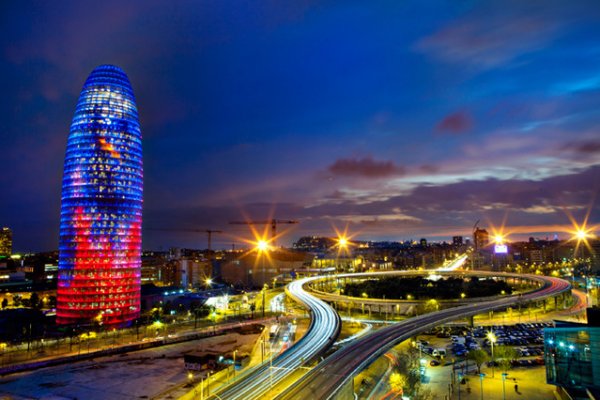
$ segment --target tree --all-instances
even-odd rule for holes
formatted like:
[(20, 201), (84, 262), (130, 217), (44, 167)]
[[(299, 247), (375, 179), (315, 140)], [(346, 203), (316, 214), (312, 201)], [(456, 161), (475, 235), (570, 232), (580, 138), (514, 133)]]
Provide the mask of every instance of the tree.
[(14, 307), (18, 307), (22, 305), (22, 299), (20, 295), (15, 295), (13, 298), (13, 305)]
[(395, 372), (390, 375), (389, 382), (390, 387), (392, 391), (397, 392), (400, 394), (403, 394), (403, 389), (407, 384), (407, 380), (406, 376), (397, 372)]
[(8, 305), (8, 301), (5, 297), (2, 301), (1, 305), (3, 309), (7, 307)]
[(494, 353), (495, 359), (498, 364), (503, 371), (506, 371), (511, 368), (513, 360), (517, 359), (519, 355), (515, 349), (511, 347), (507, 346), (497, 346)]
[(40, 305), (40, 300), (39, 295), (35, 292), (33, 292), (30, 297), (29, 301), (30, 303), (30, 307), (34, 309), (39, 309), (41, 304)]
[(472, 360), (476, 364), (479, 375), (481, 372), (481, 365), (490, 359), (490, 357), (486, 351), (481, 349), (471, 350), (467, 355), (467, 359)]

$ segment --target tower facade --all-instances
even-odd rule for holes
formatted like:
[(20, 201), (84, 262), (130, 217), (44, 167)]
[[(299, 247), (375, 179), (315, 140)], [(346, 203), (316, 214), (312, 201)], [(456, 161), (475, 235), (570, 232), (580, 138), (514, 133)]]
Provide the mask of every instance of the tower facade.
[(59, 270), (57, 294), (57, 324), (87, 323), (94, 322), (107, 325), (124, 325), (138, 317), (140, 309), (141, 257), (141, 239), (143, 176), (141, 133), (134, 95), (128, 77), (118, 66), (103, 65), (94, 69), (87, 79), (80, 94), (68, 137), (63, 177), (59, 249)]
[(12, 231), (9, 227), (4, 227), (0, 229), (0, 256), (4, 256), (6, 257), (12, 255)]

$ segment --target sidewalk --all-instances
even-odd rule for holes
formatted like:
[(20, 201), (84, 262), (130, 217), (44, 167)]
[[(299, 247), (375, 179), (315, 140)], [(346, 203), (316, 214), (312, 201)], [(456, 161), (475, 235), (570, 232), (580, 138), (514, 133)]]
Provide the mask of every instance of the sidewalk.
[[(545, 366), (535, 366), (537, 367), (519, 368), (509, 370), (504, 385), (506, 400), (553, 400), (555, 387), (546, 383)], [(428, 383), (423, 386), (429, 388), (436, 394), (438, 399), (448, 399), (451, 366), (441, 368), (435, 367), (427, 369)], [(458, 388), (460, 385), (460, 400), (481, 400), (481, 388), (480, 379), (475, 369), (465, 377), (467, 380), (466, 384), (454, 384), (450, 400), (459, 399)], [(503, 400), (502, 371), (495, 369), (493, 379), (491, 368), (482, 368), (482, 372), (487, 375), (483, 378), (483, 399), (490, 400)], [(515, 384), (518, 384), (518, 394), (515, 390)]]

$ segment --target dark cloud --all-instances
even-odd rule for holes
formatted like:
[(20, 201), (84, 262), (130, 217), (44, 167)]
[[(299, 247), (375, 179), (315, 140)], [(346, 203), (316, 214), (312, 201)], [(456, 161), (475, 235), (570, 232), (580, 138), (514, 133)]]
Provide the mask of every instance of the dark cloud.
[(600, 140), (587, 140), (585, 141), (576, 141), (568, 143), (562, 147), (564, 148), (562, 149), (571, 150), (575, 152), (588, 155), (600, 153)]
[[(567, 207), (580, 221), (590, 208), (590, 221), (597, 221), (600, 217), (600, 203), (589, 203), (598, 196), (600, 177), (600, 165), (576, 173), (548, 178), (536, 181), (523, 179), (501, 180), (496, 179), (470, 180), (442, 185), (422, 185), (407, 193), (392, 197), (386, 200), (356, 203), (344, 197), (344, 193), (336, 192), (325, 203), (310, 207), (292, 203), (254, 203), (236, 207), (226, 205), (218, 207), (182, 207), (165, 210), (161, 209), (147, 211), (144, 216), (146, 227), (164, 226), (214, 228), (222, 229), (225, 233), (219, 240), (226, 242), (250, 237), (250, 228), (242, 226), (227, 225), (228, 221), (245, 218), (250, 219), (282, 218), (299, 219), (300, 225), (281, 227), (290, 231), (280, 242), (290, 242), (302, 235), (332, 235), (332, 226), (350, 226), (352, 232), (367, 235), (369, 239), (405, 239), (417, 234), (449, 236), (458, 233), (468, 234), (474, 221), (482, 219), (499, 226), (507, 216), (509, 230), (519, 232), (554, 232), (569, 221), (563, 210)], [(151, 247), (156, 243), (164, 243), (166, 233), (147, 230), (144, 237), (145, 243)], [(189, 243), (196, 236), (188, 234)], [(257, 227), (258, 232), (263, 232), (262, 227)]]
[(469, 112), (462, 110), (464, 111), (458, 111), (448, 115), (441, 120), (437, 125), (437, 130), (441, 132), (445, 132), (455, 134), (460, 134), (465, 133), (471, 130), (473, 126), (473, 119)]
[(406, 171), (403, 167), (395, 165), (392, 161), (378, 161), (369, 156), (369, 157), (349, 159), (350, 158), (336, 160), (333, 164), (328, 167), (328, 171), (334, 175), (343, 176), (365, 177), (372, 178), (380, 178), (403, 175)]

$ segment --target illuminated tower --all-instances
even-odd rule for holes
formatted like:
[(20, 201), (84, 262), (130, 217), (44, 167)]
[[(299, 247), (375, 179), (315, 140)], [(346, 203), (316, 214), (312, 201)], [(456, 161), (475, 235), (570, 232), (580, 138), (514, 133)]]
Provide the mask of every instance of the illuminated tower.
[(107, 325), (124, 325), (140, 315), (141, 238), (143, 176), (141, 133), (133, 90), (125, 73), (117, 66), (103, 65), (94, 69), (87, 79), (80, 94), (71, 126), (67, 144), (62, 189), (59, 255), (59, 274), (57, 294), (57, 323), (64, 324), (97, 322)]

